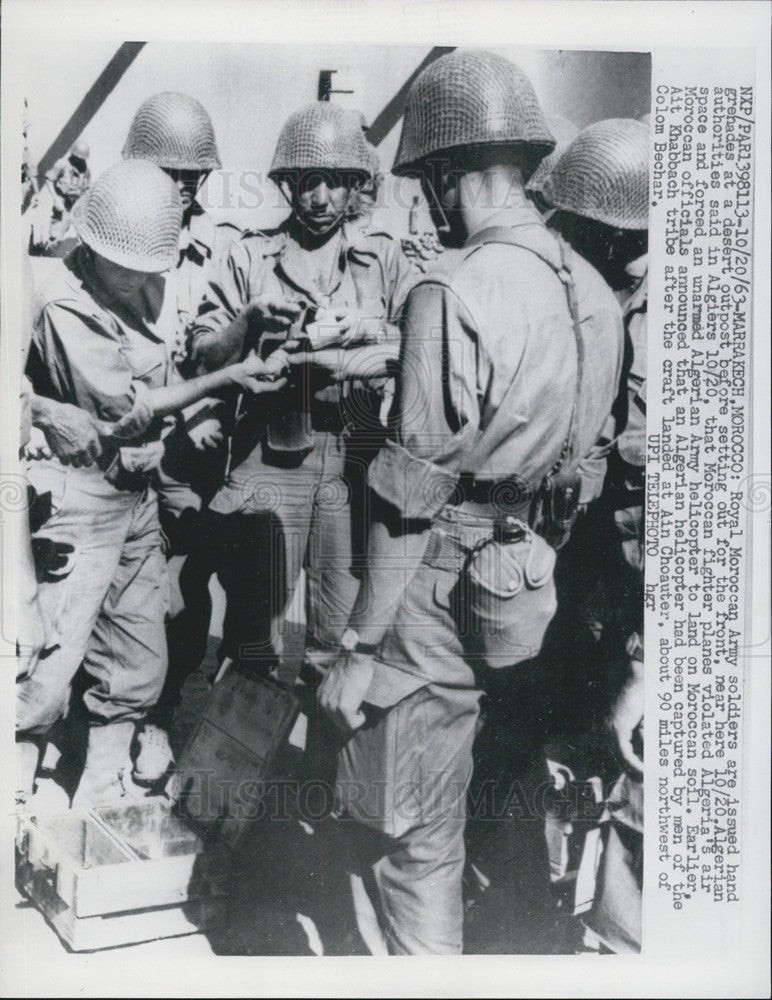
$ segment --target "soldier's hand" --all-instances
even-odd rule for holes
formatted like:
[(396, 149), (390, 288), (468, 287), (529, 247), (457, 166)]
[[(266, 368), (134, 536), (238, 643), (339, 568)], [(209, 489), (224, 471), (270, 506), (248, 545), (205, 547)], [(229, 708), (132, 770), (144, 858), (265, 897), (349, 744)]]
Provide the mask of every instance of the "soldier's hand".
[(262, 332), (273, 332), (286, 330), (301, 317), (301, 308), (297, 303), (287, 299), (282, 296), (269, 293), (263, 293), (250, 301), (245, 310), (250, 321), (256, 323)]
[(319, 688), (319, 700), (323, 709), (338, 728), (345, 732), (351, 732), (362, 726), (366, 720), (361, 708), (372, 678), (374, 667), (372, 655), (355, 652), (343, 654), (325, 676)]
[(210, 417), (189, 430), (188, 435), (195, 448), (200, 451), (210, 448), (215, 448), (224, 441), (221, 421), (214, 417)]
[(48, 459), (52, 457), (52, 453), (42, 429), (33, 426), (31, 430), (29, 440), (23, 449), (23, 454), (26, 459), (33, 460)]
[(356, 309), (343, 307), (318, 310), (315, 323), (322, 336), (322, 345), (336, 342), (344, 346), (375, 343), (381, 341), (384, 330), (383, 321), (379, 318), (369, 316)]
[(111, 423), (98, 420), (97, 425), (100, 438), (114, 438), (118, 440), (131, 440), (141, 436), (148, 428), (154, 417), (153, 409), (148, 399), (136, 400), (132, 410), (123, 415), (119, 420)]
[(307, 364), (312, 364), (318, 369), (322, 370), (333, 379), (341, 379), (345, 378), (346, 362), (346, 353), (343, 348), (327, 348), (309, 352), (297, 352), (289, 355), (289, 365), (296, 366)]
[(48, 445), (55, 456), (64, 463), (76, 466), (89, 466), (101, 456), (102, 448), (99, 435), (102, 424), (94, 420), (88, 412), (71, 404), (49, 401), (46, 420), (42, 427)]
[(277, 391), (287, 384), (287, 377), (277, 377), (277, 364), (282, 364), (278, 371), (282, 371), (286, 364), (285, 359), (280, 357), (274, 364), (261, 359), (253, 352), (242, 361), (230, 367), (228, 371), (234, 383), (241, 388), (254, 394)]

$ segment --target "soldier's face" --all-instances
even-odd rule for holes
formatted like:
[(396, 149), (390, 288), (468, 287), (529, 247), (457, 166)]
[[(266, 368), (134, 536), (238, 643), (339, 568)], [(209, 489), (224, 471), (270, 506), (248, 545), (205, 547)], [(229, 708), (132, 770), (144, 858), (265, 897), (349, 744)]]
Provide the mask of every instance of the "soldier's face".
[(148, 272), (134, 270), (121, 266), (94, 252), (93, 257), (93, 271), (98, 282), (110, 298), (124, 302), (130, 300), (144, 285), (150, 276)]
[(208, 174), (206, 171), (186, 170), (180, 170), (169, 168), (163, 168), (165, 173), (174, 181), (178, 188), (184, 211), (187, 211), (190, 207)]
[(315, 235), (323, 235), (333, 230), (340, 224), (349, 205), (352, 189), (352, 183), (350, 179), (332, 172), (311, 170), (303, 173), (291, 183), (293, 209), (305, 228)]

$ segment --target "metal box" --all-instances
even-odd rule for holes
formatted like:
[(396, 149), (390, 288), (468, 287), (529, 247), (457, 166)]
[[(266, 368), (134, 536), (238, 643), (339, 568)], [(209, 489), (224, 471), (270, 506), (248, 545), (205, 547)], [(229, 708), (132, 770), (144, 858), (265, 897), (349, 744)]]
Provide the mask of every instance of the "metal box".
[(75, 951), (99, 949), (198, 932), (214, 921), (227, 894), (228, 852), (223, 844), (206, 842), (183, 823), (165, 802), (155, 800), (126, 806), (27, 818), (17, 854), (17, 883), (20, 890), (42, 911), (63, 941)]
[(299, 711), (299, 701), (291, 690), (271, 681), (231, 668), (213, 687), (209, 700), (178, 762), (175, 797), (179, 798), (181, 810), (204, 828), (211, 831), (232, 846), (238, 844), (255, 818), (270, 765), (278, 749), (288, 736)]

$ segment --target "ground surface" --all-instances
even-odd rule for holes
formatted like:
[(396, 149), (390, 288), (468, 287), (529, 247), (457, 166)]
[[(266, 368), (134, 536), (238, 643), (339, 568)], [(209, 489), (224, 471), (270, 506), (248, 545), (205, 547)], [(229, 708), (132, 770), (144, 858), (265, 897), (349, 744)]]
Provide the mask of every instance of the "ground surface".
[[(323, 814), (325, 803), (306, 802), (303, 810), (298, 807), (297, 796), (291, 795), (258, 822), (231, 862), (228, 904), (213, 929), (195, 935), (128, 946), (128, 954), (152, 961), (155, 954), (184, 958), (191, 955), (348, 955), (369, 953), (357, 931), (351, 907), (345, 863), (349, 826)], [(546, 878), (543, 824), (511, 818), (506, 823), (470, 826), (469, 856), (491, 883), (481, 892), (481, 880), (471, 872), (466, 887), (465, 950), (470, 953), (563, 953), (575, 951), (581, 942), (580, 925), (560, 908)], [(290, 743), (276, 760), (272, 774), (280, 784), (288, 779), (330, 779), (329, 762), (316, 721), (313, 692), (307, 691), (307, 715), (301, 714)], [(205, 664), (186, 681), (181, 708), (176, 712), (172, 743), (178, 753), (201, 712), (210, 690), (208, 680), (216, 670), (216, 639), (212, 639)], [(19, 896), (17, 908), (27, 953), (37, 959), (67, 950), (42, 916), (27, 900)], [(288, 659), (300, 657), (302, 650), (302, 632), (294, 629)], [(41, 789), (49, 797), (59, 791), (50, 778)], [(523, 764), (524, 779), (537, 782), (541, 772), (528, 776), (529, 762)]]

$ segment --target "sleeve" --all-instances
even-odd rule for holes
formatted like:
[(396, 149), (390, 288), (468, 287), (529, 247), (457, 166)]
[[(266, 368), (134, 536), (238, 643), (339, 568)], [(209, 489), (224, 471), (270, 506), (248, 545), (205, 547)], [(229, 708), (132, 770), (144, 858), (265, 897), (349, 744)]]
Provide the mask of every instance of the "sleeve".
[(243, 241), (236, 241), (214, 269), (214, 275), (199, 307), (197, 315), (191, 326), (188, 337), (188, 352), (191, 363), (207, 362), (207, 357), (219, 333), (224, 330), (236, 319), (250, 299), (249, 280), (251, 261), (248, 249)]
[(400, 324), (407, 297), (421, 276), (412, 266), (400, 247), (396, 242), (390, 240), (385, 262), (386, 275), (389, 291), (388, 324)]
[(393, 434), (371, 464), (369, 478), (371, 488), (408, 518), (431, 518), (439, 512), (453, 493), (465, 459), (477, 437), (480, 418), (477, 384), (478, 334), (471, 316), (459, 298), (447, 285), (435, 281), (418, 284), (408, 296), (402, 324), (401, 374), (398, 393), (392, 413)]
[(148, 387), (135, 377), (132, 369), (121, 351), (119, 342), (108, 334), (95, 316), (76, 311), (61, 303), (49, 303), (43, 310), (36, 324), (28, 369), (35, 391), (78, 406), (104, 421), (115, 421), (131, 412), (139, 399), (146, 400)]

